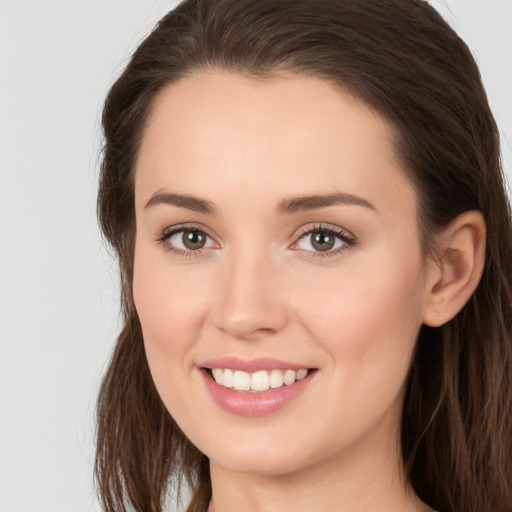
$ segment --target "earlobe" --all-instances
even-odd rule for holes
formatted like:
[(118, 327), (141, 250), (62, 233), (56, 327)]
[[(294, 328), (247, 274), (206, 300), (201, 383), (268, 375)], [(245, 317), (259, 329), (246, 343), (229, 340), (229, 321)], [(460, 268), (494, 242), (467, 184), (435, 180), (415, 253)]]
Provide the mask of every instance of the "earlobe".
[(436, 261), (432, 265), (427, 278), (426, 297), (423, 315), (423, 323), (432, 327), (437, 327), (452, 319), (463, 307), (476, 289), (482, 275), (485, 261), (485, 250), (486, 228), (484, 219), (480, 211), (467, 211), (458, 216), (438, 237), (439, 250)]

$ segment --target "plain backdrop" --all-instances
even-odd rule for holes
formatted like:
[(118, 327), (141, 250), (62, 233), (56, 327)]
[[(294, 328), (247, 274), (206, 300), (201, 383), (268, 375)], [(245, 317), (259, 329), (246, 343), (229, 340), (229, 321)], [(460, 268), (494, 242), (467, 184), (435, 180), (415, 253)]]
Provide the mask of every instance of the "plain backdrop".
[[(100, 140), (99, 119), (102, 101), (110, 84), (122, 69), (131, 51), (163, 14), (177, 3), (172, 1), (152, 0), (0, 0), (0, 512), (99, 512), (92, 483), (95, 394), (119, 327), (117, 268), (101, 240), (95, 219), (95, 206)], [(509, 60), (512, 53), (512, 0), (438, 0), (433, 2), (472, 48), (479, 65), (503, 138), (504, 161), (509, 181), (512, 177), (512, 67)]]

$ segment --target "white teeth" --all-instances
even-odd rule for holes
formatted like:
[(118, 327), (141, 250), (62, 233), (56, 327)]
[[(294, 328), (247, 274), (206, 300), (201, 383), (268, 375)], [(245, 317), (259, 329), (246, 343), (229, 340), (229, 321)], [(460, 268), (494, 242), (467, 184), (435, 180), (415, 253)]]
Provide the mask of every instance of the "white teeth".
[(248, 391), (251, 387), (251, 379), (250, 374), (242, 371), (235, 371), (234, 374), (233, 386), (235, 390), (244, 391)]
[(234, 386), (234, 372), (229, 369), (225, 369), (224, 372), (223, 382), (218, 384), (221, 384), (226, 387), (231, 388)]
[(270, 374), (270, 387), (273, 388), (277, 388), (283, 386), (284, 383), (283, 379), (283, 375), (282, 371), (278, 370), (272, 370)]
[(301, 369), (296, 371), (291, 369), (285, 370), (275, 369), (269, 372), (265, 370), (258, 371), (251, 374), (243, 371), (217, 368), (211, 369), (214, 380), (218, 384), (239, 391), (246, 391), (259, 392), (266, 391), (270, 388), (278, 388), (284, 385), (291, 385), (296, 381), (304, 379), (308, 374), (308, 369)]
[(296, 372), (296, 380), (301, 380), (307, 376), (308, 371), (305, 369), (301, 369)]
[(295, 381), (296, 375), (296, 371), (292, 370), (286, 370), (284, 374), (283, 381), (284, 379), (284, 384), (289, 385), (293, 384)]
[(269, 374), (265, 371), (259, 371), (252, 374), (251, 379), (251, 389), (254, 391), (265, 391), (269, 389)]
[(216, 368), (212, 370), (212, 373), (214, 378), (217, 383), (222, 385), (224, 382), (224, 372), (223, 370), (219, 368)]

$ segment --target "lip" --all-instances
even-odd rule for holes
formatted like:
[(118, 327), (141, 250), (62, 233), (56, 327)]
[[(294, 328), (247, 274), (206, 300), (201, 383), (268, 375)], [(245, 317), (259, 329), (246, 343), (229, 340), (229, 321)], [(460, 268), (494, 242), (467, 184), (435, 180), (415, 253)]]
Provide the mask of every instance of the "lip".
[(311, 368), (307, 365), (303, 365), (274, 358), (257, 358), (249, 360), (245, 360), (237, 357), (222, 357), (220, 358), (211, 359), (197, 364), (198, 367), (211, 369), (216, 368), (229, 369), (243, 371), (249, 373), (253, 373), (257, 371), (264, 370), (270, 371), (276, 369), (285, 370), (289, 369), (296, 370)]
[(290, 385), (255, 393), (244, 391), (236, 391), (217, 384), (211, 375), (209, 368), (229, 368), (235, 370), (245, 371), (249, 373), (260, 370), (287, 369), (297, 369), (307, 368), (307, 366), (290, 363), (281, 360), (262, 358), (249, 361), (229, 357), (205, 361), (198, 369), (206, 387), (216, 404), (226, 411), (234, 415), (251, 417), (268, 415), (282, 409), (305, 393), (314, 381), (317, 371), (310, 371), (306, 377)]

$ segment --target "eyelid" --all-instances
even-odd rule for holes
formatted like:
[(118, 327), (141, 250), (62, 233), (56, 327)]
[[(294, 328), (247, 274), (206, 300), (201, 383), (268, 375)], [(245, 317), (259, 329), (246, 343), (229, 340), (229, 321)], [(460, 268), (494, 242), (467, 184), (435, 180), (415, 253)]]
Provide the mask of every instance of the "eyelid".
[[(330, 257), (335, 256), (353, 247), (357, 244), (356, 238), (352, 233), (345, 229), (335, 225), (323, 223), (314, 223), (300, 228), (294, 236), (294, 241), (288, 248), (308, 254), (308, 257)], [(210, 229), (201, 224), (186, 222), (167, 227), (157, 234), (156, 241), (165, 247), (165, 249), (177, 255), (192, 257), (199, 256), (205, 249), (220, 248), (220, 244), (216, 241), (216, 236), (212, 234)], [(206, 247), (195, 250), (185, 250), (172, 246), (166, 245), (167, 240), (175, 234), (186, 230), (196, 230), (202, 232), (216, 244), (216, 247)], [(315, 231), (324, 231), (332, 234), (343, 242), (342, 246), (336, 249), (325, 251), (312, 251), (296, 247), (299, 241), (305, 236)]]
[(165, 227), (163, 230), (159, 231), (155, 237), (157, 241), (160, 241), (167, 238), (171, 235), (177, 232), (187, 230), (195, 230), (203, 232), (211, 238), (213, 239), (217, 238), (212, 233), (210, 229), (205, 226), (201, 224), (190, 222), (185, 222)]
[(355, 236), (349, 231), (341, 227), (332, 224), (324, 223), (319, 222), (303, 226), (299, 229), (296, 235), (296, 238), (299, 238), (304, 235), (311, 232), (316, 230), (323, 231), (332, 232), (340, 236), (349, 240), (355, 240)]
[[(356, 237), (352, 233), (345, 229), (335, 225), (322, 223), (317, 223), (301, 227), (295, 236), (295, 240), (290, 247), (290, 249), (307, 253), (308, 257), (314, 257), (319, 258), (336, 256), (354, 247), (357, 243)], [(327, 251), (312, 251), (296, 247), (301, 239), (314, 231), (323, 231), (332, 234), (343, 242), (343, 246)]]
[[(156, 242), (162, 245), (168, 251), (179, 256), (191, 257), (198, 256), (206, 249), (218, 248), (220, 245), (216, 240), (216, 238), (207, 227), (196, 223), (186, 223), (188, 222), (169, 226), (158, 233), (155, 237)], [(198, 231), (203, 233), (218, 246), (216, 247), (205, 247), (195, 250), (182, 249), (165, 243), (174, 235), (185, 230)]]

